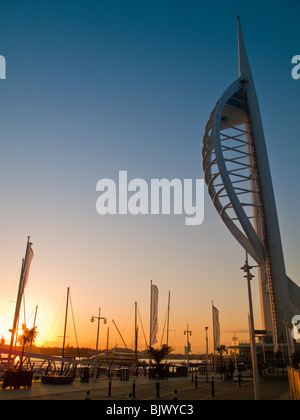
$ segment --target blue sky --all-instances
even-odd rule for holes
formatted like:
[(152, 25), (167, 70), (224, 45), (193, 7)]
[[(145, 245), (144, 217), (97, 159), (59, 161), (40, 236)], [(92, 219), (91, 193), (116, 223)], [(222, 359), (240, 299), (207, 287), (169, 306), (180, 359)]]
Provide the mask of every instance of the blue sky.
[[(228, 85), (238, 77), (236, 14), (240, 15), (246, 45), (260, 104), (277, 202), (288, 275), (299, 284), (299, 156), (299, 104), (300, 82), (291, 78), (291, 58), (300, 52), (298, 27), (300, 6), (298, 1), (277, 1), (271, 2), (171, 0), (147, 1), (56, 1), (0, 1), (0, 52), (7, 61), (7, 80), (1, 80), (0, 177), (1, 209), (0, 229), (2, 233), (0, 281), (10, 299), (28, 234), (32, 236), (35, 253), (27, 294), (28, 306), (39, 305), (42, 326), (43, 311), (54, 312), (57, 297), (63, 295), (67, 286), (72, 287), (82, 329), (91, 312), (102, 305), (108, 316), (116, 319), (129, 311), (135, 299), (142, 304), (146, 326), (148, 322), (149, 286), (151, 278), (160, 289), (161, 323), (167, 302), (168, 289), (172, 294), (177, 346), (184, 345), (183, 330), (188, 322), (198, 333), (194, 335), (197, 348), (204, 348), (204, 325), (211, 322), (210, 305), (212, 299), (219, 308), (224, 330), (247, 328), (247, 294), (239, 268), (243, 264), (244, 254), (220, 220), (207, 193), (205, 197), (205, 219), (202, 226), (186, 228), (183, 216), (99, 216), (96, 212), (96, 183), (101, 178), (117, 178), (118, 170), (127, 170), (129, 178), (202, 178), (201, 147), (205, 126), (214, 105)], [(260, 324), (258, 297), (255, 302), (257, 323)], [(5, 307), (4, 297), (0, 304)]]

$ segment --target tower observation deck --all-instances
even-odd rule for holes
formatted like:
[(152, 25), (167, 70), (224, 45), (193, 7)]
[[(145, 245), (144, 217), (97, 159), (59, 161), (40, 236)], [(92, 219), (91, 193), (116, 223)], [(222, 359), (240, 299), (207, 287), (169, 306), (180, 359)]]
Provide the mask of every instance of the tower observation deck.
[(250, 66), (245, 46), (239, 17), (238, 19), (239, 77), (225, 91), (216, 104), (211, 114), (205, 130), (202, 153), (204, 176), (211, 199), (222, 220), (235, 238), (256, 262), (258, 266), (260, 297), (263, 328), (273, 337), (274, 348), (278, 348), (279, 343), (287, 343), (289, 339), (288, 329), (292, 329), (291, 321), (294, 315), (300, 314), (300, 288), (287, 277), (286, 273), (276, 206), (270, 169), (263, 128), (257, 97)]

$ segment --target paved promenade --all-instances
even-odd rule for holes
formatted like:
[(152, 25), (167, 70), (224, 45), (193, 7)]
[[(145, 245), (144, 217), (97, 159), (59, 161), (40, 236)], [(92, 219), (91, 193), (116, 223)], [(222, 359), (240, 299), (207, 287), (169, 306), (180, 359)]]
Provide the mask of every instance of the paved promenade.
[[(135, 386), (136, 400), (173, 400), (173, 390), (176, 388), (178, 392), (178, 400), (254, 400), (253, 383), (251, 377), (244, 377), (240, 387), (237, 378), (230, 381), (221, 381), (220, 377), (216, 375), (214, 382), (214, 398), (212, 395), (212, 384), (206, 381), (205, 377), (199, 378), (196, 386), (191, 377), (175, 378), (171, 378), (159, 381), (159, 398), (157, 398), (157, 388), (156, 381), (141, 377), (135, 378)], [(78, 378), (71, 385), (46, 385), (37, 380), (33, 382), (31, 389), (0, 389), (0, 400), (84, 400), (86, 391), (90, 390), (90, 400), (128, 400), (128, 395), (133, 389), (133, 377), (128, 381), (124, 381), (114, 378), (111, 383), (111, 397), (108, 396), (109, 383), (108, 379), (98, 379), (95, 383), (92, 377), (88, 383), (82, 383)], [(261, 399), (266, 400), (290, 400), (289, 386), (287, 376), (275, 374), (264, 376), (260, 379)]]

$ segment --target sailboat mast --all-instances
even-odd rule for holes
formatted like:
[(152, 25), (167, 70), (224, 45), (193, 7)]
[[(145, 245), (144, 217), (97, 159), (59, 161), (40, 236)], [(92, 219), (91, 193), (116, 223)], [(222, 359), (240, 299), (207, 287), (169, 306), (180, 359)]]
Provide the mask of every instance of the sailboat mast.
[(107, 347), (106, 345), (107, 349), (107, 353), (108, 352), (109, 346), (109, 326), (107, 329)]
[(122, 341), (125, 346), (126, 349), (128, 349), (128, 348), (125, 342), (119, 329), (115, 321), (113, 319), (112, 321), (116, 328), (119, 334)]
[(150, 292), (150, 333), (149, 348), (152, 346), (152, 281), (151, 279)]
[[(167, 340), (166, 344), (168, 348), (169, 345), (169, 323), (170, 307), (170, 292), (169, 290), (168, 297), (168, 303), (167, 320)], [(168, 361), (168, 354), (167, 354), (165, 362), (166, 364)]]
[(137, 318), (137, 302), (135, 302), (135, 361), (136, 363), (138, 359), (137, 355), (138, 341), (138, 335)]
[(169, 344), (169, 321), (170, 305), (170, 292), (169, 290), (168, 299), (168, 305), (167, 320), (167, 347)]
[[(36, 320), (37, 316), (38, 306), (36, 306), (35, 311), (35, 315), (34, 317), (33, 328), (37, 327), (36, 326)], [(32, 346), (32, 340), (30, 343), (30, 347), (29, 352), (31, 352)]]
[(67, 297), (66, 308), (65, 319), (64, 332), (63, 341), (62, 356), (64, 359), (65, 343), (66, 336), (67, 320), (68, 313), (69, 297), (69, 286), (67, 289)]
[(150, 290), (151, 288), (150, 297), (150, 331), (149, 352), (149, 374), (150, 376), (151, 360), (150, 351), (152, 344), (152, 281), (151, 279)]

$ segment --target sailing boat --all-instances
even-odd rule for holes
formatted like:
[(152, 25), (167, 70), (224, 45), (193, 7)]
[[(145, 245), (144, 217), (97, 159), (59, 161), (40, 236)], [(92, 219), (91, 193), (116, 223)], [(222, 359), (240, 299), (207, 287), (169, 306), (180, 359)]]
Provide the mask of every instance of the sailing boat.
[[(71, 370), (71, 365), (70, 360), (65, 358), (65, 345), (67, 325), (68, 313), (69, 301), (70, 289), (68, 286), (67, 290), (67, 294), (66, 307), (65, 317), (64, 330), (62, 350), (62, 357), (61, 361), (62, 363), (61, 368), (59, 373), (49, 374), (50, 363), (46, 371), (46, 374), (41, 377), (42, 383), (47, 384), (71, 384), (73, 381), (75, 376), (77, 364), (73, 367), (73, 373)], [(66, 361), (70, 364), (64, 375), (64, 367)]]

